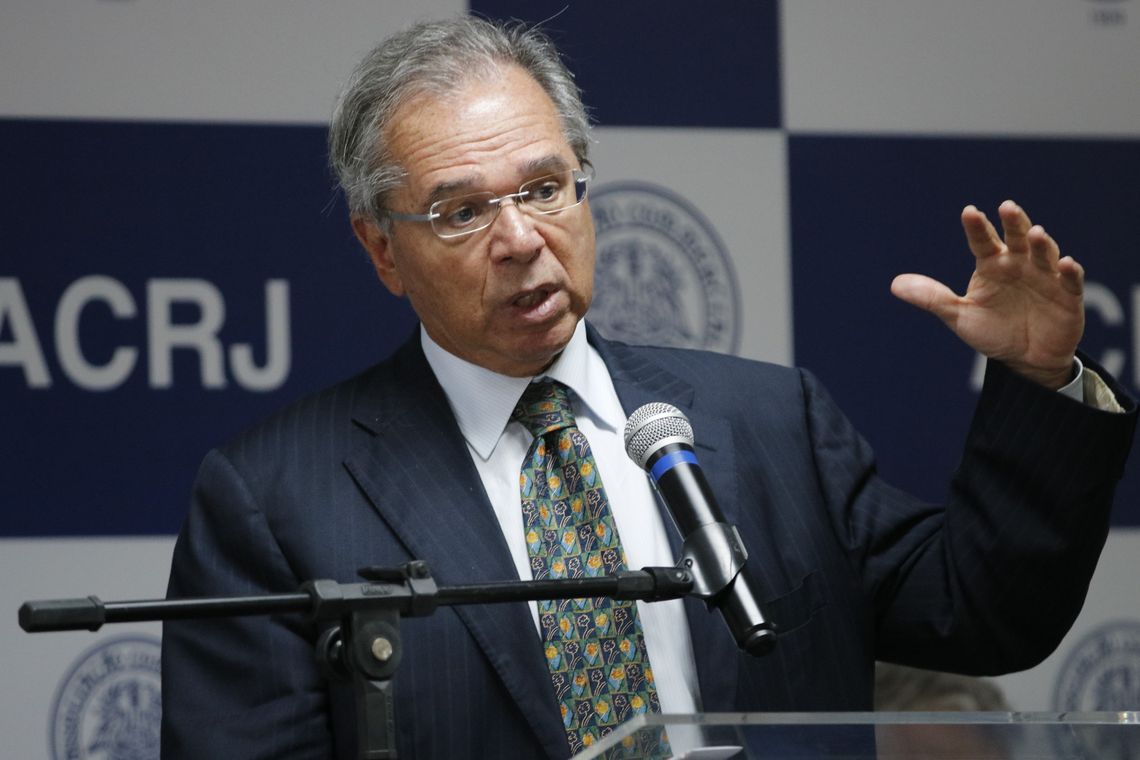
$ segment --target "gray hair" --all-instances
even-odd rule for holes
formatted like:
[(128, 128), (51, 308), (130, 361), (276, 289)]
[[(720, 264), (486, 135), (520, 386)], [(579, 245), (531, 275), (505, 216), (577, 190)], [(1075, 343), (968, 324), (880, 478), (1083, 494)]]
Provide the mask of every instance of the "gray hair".
[(423, 94), (444, 95), (456, 92), (474, 77), (494, 75), (505, 64), (515, 64), (531, 75), (552, 100), (560, 119), (563, 134), (580, 162), (588, 160), (589, 122), (578, 88), (551, 40), (543, 32), (519, 22), (498, 23), (470, 16), (443, 21), (422, 22), (392, 36), (373, 49), (354, 70), (339, 99), (332, 118), (329, 135), (330, 162), (337, 175), (352, 217), (368, 216), (387, 230), (390, 223), (384, 208), (384, 196), (400, 184), (406, 171), (395, 162), (387, 142), (387, 131), (394, 114), (406, 101)]

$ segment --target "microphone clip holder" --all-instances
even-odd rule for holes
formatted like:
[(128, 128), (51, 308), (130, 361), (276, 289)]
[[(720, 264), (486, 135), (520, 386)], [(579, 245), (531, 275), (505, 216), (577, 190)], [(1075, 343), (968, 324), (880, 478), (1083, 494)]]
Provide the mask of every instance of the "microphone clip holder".
[(741, 538), (735, 526), (724, 522), (703, 524), (685, 538), (678, 566), (691, 574), (693, 578), (693, 594), (706, 599), (715, 597), (730, 585), (743, 568), (748, 555)]

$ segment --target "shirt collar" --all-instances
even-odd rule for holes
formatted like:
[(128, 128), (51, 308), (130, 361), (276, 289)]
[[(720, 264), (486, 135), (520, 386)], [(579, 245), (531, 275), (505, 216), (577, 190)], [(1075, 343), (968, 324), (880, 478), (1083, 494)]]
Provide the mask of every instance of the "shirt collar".
[(574, 412), (590, 414), (597, 424), (615, 430), (624, 425), (625, 420), (604, 363), (587, 341), (584, 321), (579, 321), (572, 338), (551, 367), (534, 378), (517, 378), (499, 374), (451, 354), (437, 344), (420, 325), (421, 344), (426, 358), (447, 397), (461, 432), (467, 442), (482, 459), (489, 458), (509, 422), (515, 406), (531, 380), (549, 377), (566, 385), (586, 408)]

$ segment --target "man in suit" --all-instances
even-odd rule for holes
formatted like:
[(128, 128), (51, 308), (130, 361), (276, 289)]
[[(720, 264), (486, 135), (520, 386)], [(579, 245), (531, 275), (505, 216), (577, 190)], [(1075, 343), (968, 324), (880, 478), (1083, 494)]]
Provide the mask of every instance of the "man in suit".
[[(958, 336), (993, 360), (948, 504), (924, 505), (878, 480), (871, 452), (813, 378), (804, 372), (700, 352), (624, 346), (606, 341), (583, 322), (593, 291), (594, 236), (588, 205), (588, 127), (577, 90), (550, 43), (536, 31), (466, 18), (417, 26), (383, 43), (356, 69), (334, 117), (329, 141), (357, 234), (387, 289), (409, 299), (422, 325), (391, 358), (359, 376), (302, 400), (205, 458), (173, 559), (171, 597), (286, 592), (315, 577), (352, 582), (359, 567), (426, 560), (441, 586), (530, 577), (532, 561), (520, 511), (520, 465), (531, 458), (535, 437), (512, 413), (533, 380), (550, 378), (568, 388), (573, 414), (597, 464), (628, 567), (672, 564), (680, 541), (656, 503), (645, 474), (623, 454), (621, 432), (627, 415), (643, 403), (665, 400), (692, 419), (699, 458), (729, 521), (736, 525), (751, 556), (745, 570), (781, 634), (775, 652), (761, 659), (739, 651), (724, 624), (693, 600), (636, 605), (653, 705), (666, 712), (870, 709), (874, 659), (985, 674), (1031, 666), (1053, 649), (1078, 612), (1106, 532), (1111, 495), (1130, 445), (1135, 407), (1104, 373), (1074, 359), (1083, 324), (1081, 268), (1012, 201), (1000, 208), (1002, 235), (972, 206), (961, 217), (977, 268), (965, 297), (916, 274), (896, 279), (895, 294), (940, 316)], [(520, 604), (450, 607), (403, 623), (404, 655), (394, 684), (400, 757), (566, 757), (588, 740), (554, 688), (537, 608)], [(164, 632), (164, 751), (169, 757), (354, 756), (352, 699), (344, 686), (326, 682), (313, 660), (316, 629), (300, 615), (169, 623)]]

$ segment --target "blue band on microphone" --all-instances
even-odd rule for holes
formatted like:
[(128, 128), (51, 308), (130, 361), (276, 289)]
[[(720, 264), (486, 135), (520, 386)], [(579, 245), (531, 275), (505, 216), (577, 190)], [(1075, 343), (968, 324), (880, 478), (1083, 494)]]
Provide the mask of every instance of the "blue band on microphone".
[(686, 449), (669, 453), (659, 459), (653, 466), (650, 473), (655, 483), (669, 470), (675, 466), (682, 463), (686, 463), (698, 465), (698, 461), (695, 452)]

